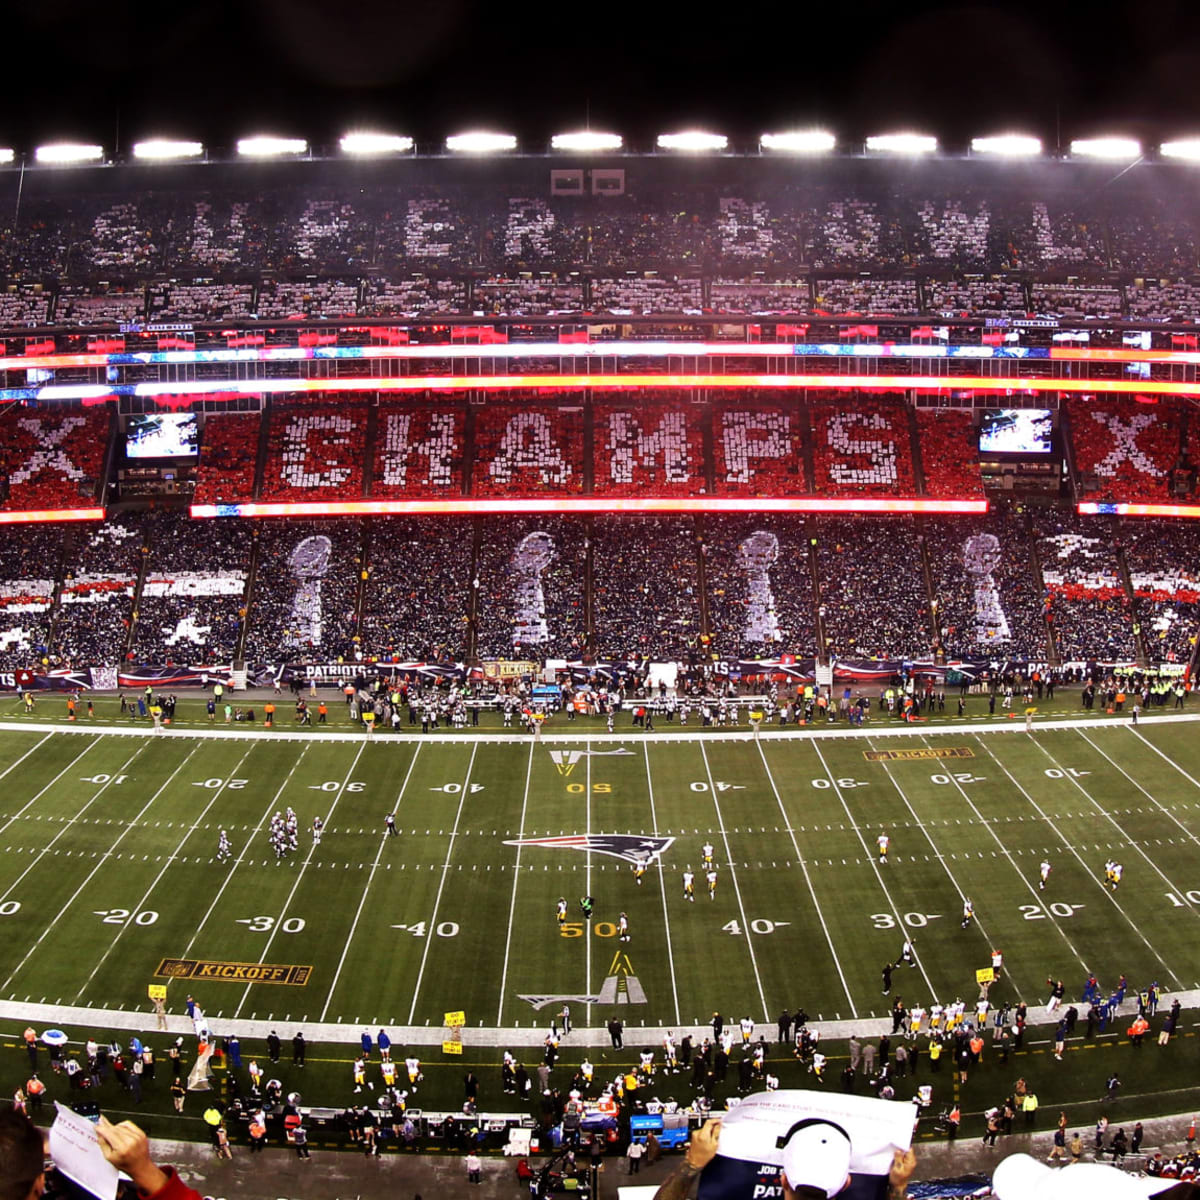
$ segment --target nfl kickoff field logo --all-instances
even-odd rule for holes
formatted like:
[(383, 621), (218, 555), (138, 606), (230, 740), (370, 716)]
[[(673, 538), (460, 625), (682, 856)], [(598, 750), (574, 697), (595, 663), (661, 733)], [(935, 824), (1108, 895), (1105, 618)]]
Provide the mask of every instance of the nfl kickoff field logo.
[(613, 750), (606, 751), (586, 750), (550, 750), (550, 757), (555, 764), (559, 774), (565, 777), (570, 775), (580, 760), (586, 756), (620, 756), (633, 755), (633, 751), (626, 748), (618, 748)]
[(546, 995), (542, 994), (519, 994), (519, 998), (529, 1003), (534, 1010), (539, 1011), (550, 1004), (559, 1005), (563, 1003), (600, 1004), (608, 1006), (616, 1004), (645, 1004), (647, 1000), (645, 992), (633, 970), (628, 954), (619, 950), (610, 965), (609, 972), (599, 992), (593, 995), (577, 994)]

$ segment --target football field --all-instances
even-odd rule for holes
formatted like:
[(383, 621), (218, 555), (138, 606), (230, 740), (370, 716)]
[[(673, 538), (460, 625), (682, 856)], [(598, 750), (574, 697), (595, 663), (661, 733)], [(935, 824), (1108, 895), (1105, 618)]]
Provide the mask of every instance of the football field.
[[(1005, 971), (991, 998), (1044, 1003), (1047, 977), (1062, 978), (1075, 997), (1091, 972), (1109, 989), (1124, 972), (1134, 990), (1156, 980), (1168, 993), (1200, 988), (1200, 754), (1194, 721), (1158, 717), (1132, 728), (1124, 718), (1026, 732), (993, 724), (867, 728), (861, 735), (771, 731), (760, 736), (673, 729), (604, 737), (600, 724), (575, 727), (559, 718), (539, 741), (520, 733), (344, 736), (184, 727), (160, 735), (38, 722), (0, 732), (0, 1001), (146, 1012), (148, 984), (167, 984), (170, 1011), (191, 992), (211, 1018), (425, 1028), (438, 1043), (446, 1012), (463, 1011), (467, 1028), (540, 1028), (567, 1002), (577, 1025), (602, 1025), (616, 1013), (630, 1026), (696, 1026), (716, 1011), (770, 1023), (785, 1006), (826, 1021), (883, 1015), (897, 994), (910, 1003), (976, 999), (975, 972), (1003, 950)], [(279, 860), (268, 841), (273, 813), (295, 810), (299, 844)], [(882, 996), (881, 966), (899, 959), (906, 938), (915, 944), (916, 966), (898, 968), (891, 998)], [(1118, 890), (1106, 885), (1103, 864), (1113, 858), (1125, 868)], [(717, 883), (710, 898), (702, 857), (711, 843)], [(684, 896), (683, 871), (695, 873), (695, 900)], [(219, 830), (226, 830), (231, 854), (218, 860)], [(876, 838), (890, 836), (888, 860), (880, 863)], [(1046, 890), (1038, 888), (1041, 862), (1052, 866)], [(962, 928), (964, 900), (971, 900), (975, 919)], [(579, 901), (594, 898), (590, 921)]]

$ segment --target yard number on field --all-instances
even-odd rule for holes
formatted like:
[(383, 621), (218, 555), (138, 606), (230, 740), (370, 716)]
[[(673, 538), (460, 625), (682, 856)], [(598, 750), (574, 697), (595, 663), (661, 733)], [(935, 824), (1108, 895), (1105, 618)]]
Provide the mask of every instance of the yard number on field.
[(1075, 911), (1082, 908), (1084, 904), (1070, 904), (1063, 902), (1055, 902), (1047, 905), (1024, 904), (1018, 906), (1025, 920), (1037, 920), (1044, 919), (1048, 913), (1052, 915), (1065, 918), (1074, 916)]
[[(426, 922), (423, 921), (411, 924), (395, 924), (392, 928), (404, 931), (415, 937), (425, 937), (427, 933)], [(434, 931), (437, 936), (445, 938), (456, 937), (459, 932), (459, 925), (451, 921), (444, 921), (437, 924)]]
[(867, 786), (867, 782), (848, 777), (834, 778), (815, 778), (810, 782), (814, 788), (823, 789), (835, 787), (841, 790)]
[(236, 778), (224, 779), (215, 777), (200, 781), (194, 781), (191, 785), (213, 790), (226, 787), (232, 790), (239, 790), (245, 788), (249, 780)]
[[(1200, 905), (1200, 890), (1190, 890), (1181, 894), (1170, 892), (1165, 893), (1165, 897), (1176, 907), (1184, 907), (1188, 904), (1196, 905)], [(0, 914), (2, 914), (5, 906), (0, 905)]]
[(948, 774), (938, 773), (930, 775), (931, 782), (938, 785), (944, 785), (954, 783), (970, 783), (984, 781), (984, 777), (977, 776), (969, 772), (956, 772)]
[(117, 785), (123, 783), (128, 777), (124, 774), (111, 775), (106, 773), (101, 773), (93, 776), (85, 777), (81, 777), (81, 781), (99, 784), (110, 784)]
[[(246, 924), (252, 932), (266, 932), (275, 927), (276, 918), (266, 915), (254, 916), (256, 917), (237, 919), (236, 923)], [(305, 928), (306, 923), (303, 918), (293, 917), (282, 921), (279, 925), (279, 929), (283, 932), (292, 934), (300, 932)]]
[[(443, 785), (432, 786), (429, 790), (455, 795), (463, 791), (463, 785), (456, 782), (451, 782)], [(485, 785), (474, 783), (467, 784), (467, 793), (474, 794), (483, 790)]]
[(1073, 768), (1063, 768), (1063, 769), (1051, 767), (1044, 770), (1045, 777), (1053, 779), (1070, 778), (1079, 778), (1090, 775), (1091, 771), (1085, 771)]
[[(776, 921), (760, 918), (749, 921), (749, 928), (751, 932), (762, 935), (771, 934), (778, 928), (787, 926), (792, 923), (785, 921)], [(737, 920), (731, 920), (722, 926), (722, 930), (734, 936), (742, 936), (743, 931)]]
[[(724, 792), (728, 790), (745, 790), (745, 785), (738, 785), (723, 781), (714, 781), (714, 787), (717, 792)], [(709, 784), (705, 781), (694, 781), (690, 783), (690, 789), (694, 792), (701, 793), (709, 791)]]
[(143, 910), (132, 915), (129, 909), (118, 908), (107, 910), (94, 910), (94, 914), (101, 917), (103, 923), (122, 925), (131, 922), (140, 926), (148, 926), (156, 923), (159, 916), (158, 912), (151, 910)]
[(15, 915), (21, 908), (20, 902), (11, 900), (0, 903), (0, 916), (6, 916)]
[[(930, 920), (940, 919), (941, 914), (925, 914), (918, 912), (907, 912), (902, 915), (903, 923), (908, 926), (918, 928), (926, 926)], [(896, 918), (890, 913), (869, 914), (875, 929), (893, 929), (896, 925)]]
[[(326, 792), (336, 792), (343, 789), (343, 781), (329, 780), (319, 784), (309, 785), (309, 790), (320, 790)], [(364, 782), (354, 781), (344, 784), (344, 790), (348, 793), (364, 792), (365, 786)]]

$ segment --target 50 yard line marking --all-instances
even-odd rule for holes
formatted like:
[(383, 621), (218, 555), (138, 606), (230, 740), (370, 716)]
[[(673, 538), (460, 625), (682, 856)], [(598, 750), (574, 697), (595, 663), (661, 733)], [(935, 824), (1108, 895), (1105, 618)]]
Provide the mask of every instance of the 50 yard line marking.
[[(379, 845), (365, 885), (349, 932), (345, 939), (343, 950), (333, 974), (326, 1000), (318, 1020), (324, 1022), (340, 975), (358, 926), (368, 893), (389, 836), (386, 827), (379, 838)], [(426, 743), (422, 741), (417, 744), (394, 805), (391, 811), (395, 812), (404, 796), (420, 750)]]
[[(585, 754), (585, 828), (590, 840), (591, 830), (591, 754)], [(585, 978), (584, 995), (591, 996), (592, 958), (592, 938), (589, 924), (585, 919), (584, 932), (586, 938), (585, 961)], [(589, 846), (585, 852), (585, 894), (591, 896), (592, 854)], [(592, 1005), (590, 1001), (586, 1004), (586, 1021), (590, 1026)]]
[[(513, 882), (505, 944), (505, 949), (497, 1012), (496, 1025), (500, 1026), (502, 1021), (505, 992), (510, 954), (517, 890), (520, 874), (520, 865), (521, 845), (516, 846), (516, 856), (513, 874)], [(531, 740), (529, 744), (529, 753), (526, 773), (518, 838), (523, 840), (530, 786), (534, 749), (537, 743)]]
[[(317, 843), (311, 842), (291, 890), (274, 923), (258, 961), (260, 964), (265, 962), (276, 935), (284, 922), (289, 908), (302, 880), (316, 848)], [(360, 744), (352, 762), (345, 775), (341, 785), (324, 818), (324, 825), (328, 826), (334, 811), (355, 771), (367, 743), (364, 739)], [(247, 985), (234, 1014), (235, 1018), (239, 1017), (253, 986), (252, 982)]]
[(789, 833), (798, 864), (802, 871), (836, 969), (842, 984), (852, 1018), (858, 1014), (834, 944), (796, 838), (795, 832), (785, 808), (760, 742), (756, 741), (756, 745), (771, 787)]
[[(667, 905), (665, 870), (660, 855), (658, 862), (667, 951), (672, 986), (676, 1026), (681, 1025), (678, 990), (673, 957), (671, 931)], [(653, 785), (652, 783), (647, 740), (643, 740), (647, 784), (651, 811), (652, 828), (656, 835), (658, 831)]]
[(454, 825), (449, 841), (447, 853), (434, 903), (433, 911), (429, 924), (420, 966), (414, 987), (412, 1002), (407, 1023), (411, 1025), (414, 1019), (421, 985), (437, 923), (438, 910), (455, 845), (455, 841), (463, 809), (469, 790), (469, 785), (478, 746), (476, 743), (472, 748), (463, 782), (459, 793), (460, 797)]
[(717, 796), (717, 790), (705, 747), (705, 743), (701, 740), (700, 745), (708, 782), (709, 792), (714, 804), (730, 870), (730, 875), (742, 920), (742, 925), (761, 1003), (764, 1023), (769, 1025), (772, 1020), (765, 999), (765, 995), (752, 939), (752, 935), (737, 879), (736, 871)]

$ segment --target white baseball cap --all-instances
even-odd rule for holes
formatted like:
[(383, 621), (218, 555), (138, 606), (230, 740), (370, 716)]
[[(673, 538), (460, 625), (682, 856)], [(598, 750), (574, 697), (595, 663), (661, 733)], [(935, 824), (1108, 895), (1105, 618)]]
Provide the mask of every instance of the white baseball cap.
[(841, 1127), (831, 1122), (813, 1120), (789, 1135), (783, 1149), (783, 1172), (790, 1186), (794, 1189), (806, 1186), (822, 1190), (827, 1197), (833, 1197), (843, 1190), (849, 1180), (851, 1148), (849, 1137)]
[(1003, 1200), (1145, 1200), (1174, 1186), (1174, 1181), (1159, 1178), (1134, 1176), (1108, 1164), (1094, 1163), (1079, 1163), (1056, 1169), (1038, 1161), (1026, 1154), (1016, 1153), (999, 1163), (993, 1174), (993, 1194)]

